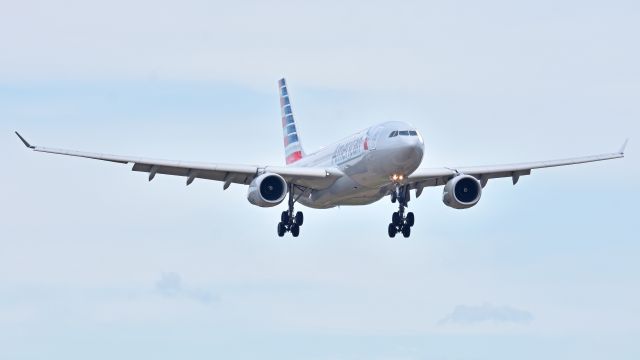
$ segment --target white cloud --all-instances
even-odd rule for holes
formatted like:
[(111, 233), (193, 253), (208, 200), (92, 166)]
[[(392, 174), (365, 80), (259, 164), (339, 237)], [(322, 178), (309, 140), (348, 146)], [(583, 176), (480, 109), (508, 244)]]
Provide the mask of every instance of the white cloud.
[(504, 323), (527, 324), (533, 320), (533, 316), (529, 311), (517, 309), (509, 306), (496, 306), (486, 303), (479, 306), (459, 305), (449, 314), (439, 321), (439, 325), (454, 324), (473, 324), (490, 322), (493, 323)]
[(160, 280), (156, 283), (155, 287), (157, 291), (161, 294), (165, 296), (174, 296), (182, 291), (182, 282), (181, 277), (176, 273), (170, 272), (168, 273), (163, 273)]
[(155, 288), (158, 293), (166, 297), (178, 298), (182, 297), (200, 302), (204, 304), (210, 304), (218, 301), (219, 297), (206, 289), (194, 288), (184, 285), (181, 277), (178, 273), (172, 272), (162, 273), (161, 279), (155, 283)]

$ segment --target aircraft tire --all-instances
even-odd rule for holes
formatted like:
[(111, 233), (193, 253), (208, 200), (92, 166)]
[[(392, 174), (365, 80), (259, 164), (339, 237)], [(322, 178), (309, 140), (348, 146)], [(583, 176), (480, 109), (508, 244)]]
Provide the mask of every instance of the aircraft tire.
[(298, 237), (299, 235), (300, 229), (299, 225), (295, 224), (293, 224), (290, 229), (291, 233), (293, 237)]
[(283, 211), (281, 215), (281, 222), (285, 224), (289, 223), (289, 216), (287, 211)]
[(402, 225), (401, 224), (401, 218), (399, 213), (398, 212), (394, 212), (392, 215), (392, 224), (396, 226)]
[(415, 221), (415, 217), (413, 213), (411, 212), (409, 212), (406, 217), (406, 224), (410, 227), (412, 227), (414, 225)]
[(394, 238), (397, 232), (397, 230), (396, 226), (392, 223), (388, 225), (388, 234), (390, 238)]
[(406, 226), (402, 228), (402, 233), (405, 238), (409, 238), (409, 237), (411, 233), (411, 228), (412, 227)]

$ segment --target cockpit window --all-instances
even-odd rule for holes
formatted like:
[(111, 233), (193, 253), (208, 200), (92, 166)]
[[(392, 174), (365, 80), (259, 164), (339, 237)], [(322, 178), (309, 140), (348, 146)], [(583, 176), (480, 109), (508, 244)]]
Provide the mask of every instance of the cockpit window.
[(402, 131), (392, 131), (389, 135), (389, 137), (394, 137), (399, 135), (402, 136), (418, 136), (418, 135), (417, 131), (413, 130), (404, 130)]

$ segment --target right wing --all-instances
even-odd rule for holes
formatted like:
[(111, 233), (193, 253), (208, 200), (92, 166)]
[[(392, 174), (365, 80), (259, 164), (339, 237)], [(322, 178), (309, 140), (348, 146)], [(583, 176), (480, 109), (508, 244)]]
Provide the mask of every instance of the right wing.
[(628, 141), (627, 139), (618, 152), (589, 156), (555, 160), (499, 165), (464, 167), (456, 167), (428, 168), (418, 169), (407, 178), (407, 182), (412, 189), (417, 189), (418, 193), (421, 193), (424, 187), (428, 187), (444, 185), (452, 178), (460, 174), (471, 175), (478, 179), (484, 187), (489, 179), (511, 177), (514, 185), (518, 182), (520, 176), (530, 175), (532, 170), (537, 169), (570, 165), (615, 159), (624, 157), (624, 151)]
[(224, 182), (223, 189), (228, 188), (231, 183), (248, 185), (256, 177), (264, 173), (274, 173), (283, 177), (288, 183), (311, 189), (325, 189), (335, 182), (343, 174), (336, 168), (314, 168), (250, 165), (206, 163), (162, 160), (128, 156), (113, 155), (43, 147), (30, 145), (17, 131), (16, 134), (25, 145), (33, 151), (54, 154), (86, 158), (125, 164), (133, 164), (133, 171), (149, 173), (149, 181), (153, 180), (156, 174), (162, 174), (186, 177), (186, 184), (190, 185), (196, 178)]

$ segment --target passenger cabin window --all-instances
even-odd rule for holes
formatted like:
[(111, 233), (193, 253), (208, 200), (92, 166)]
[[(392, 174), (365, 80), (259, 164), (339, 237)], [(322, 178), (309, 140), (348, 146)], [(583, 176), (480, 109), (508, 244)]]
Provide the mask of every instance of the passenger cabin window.
[(410, 135), (413, 136), (417, 136), (417, 132), (412, 130), (413, 131), (409, 131)]
[(409, 136), (409, 131), (399, 131), (399, 133), (398, 131), (399, 135), (405, 136)]
[(394, 137), (398, 135), (398, 131), (394, 131), (390, 133), (389, 137)]

